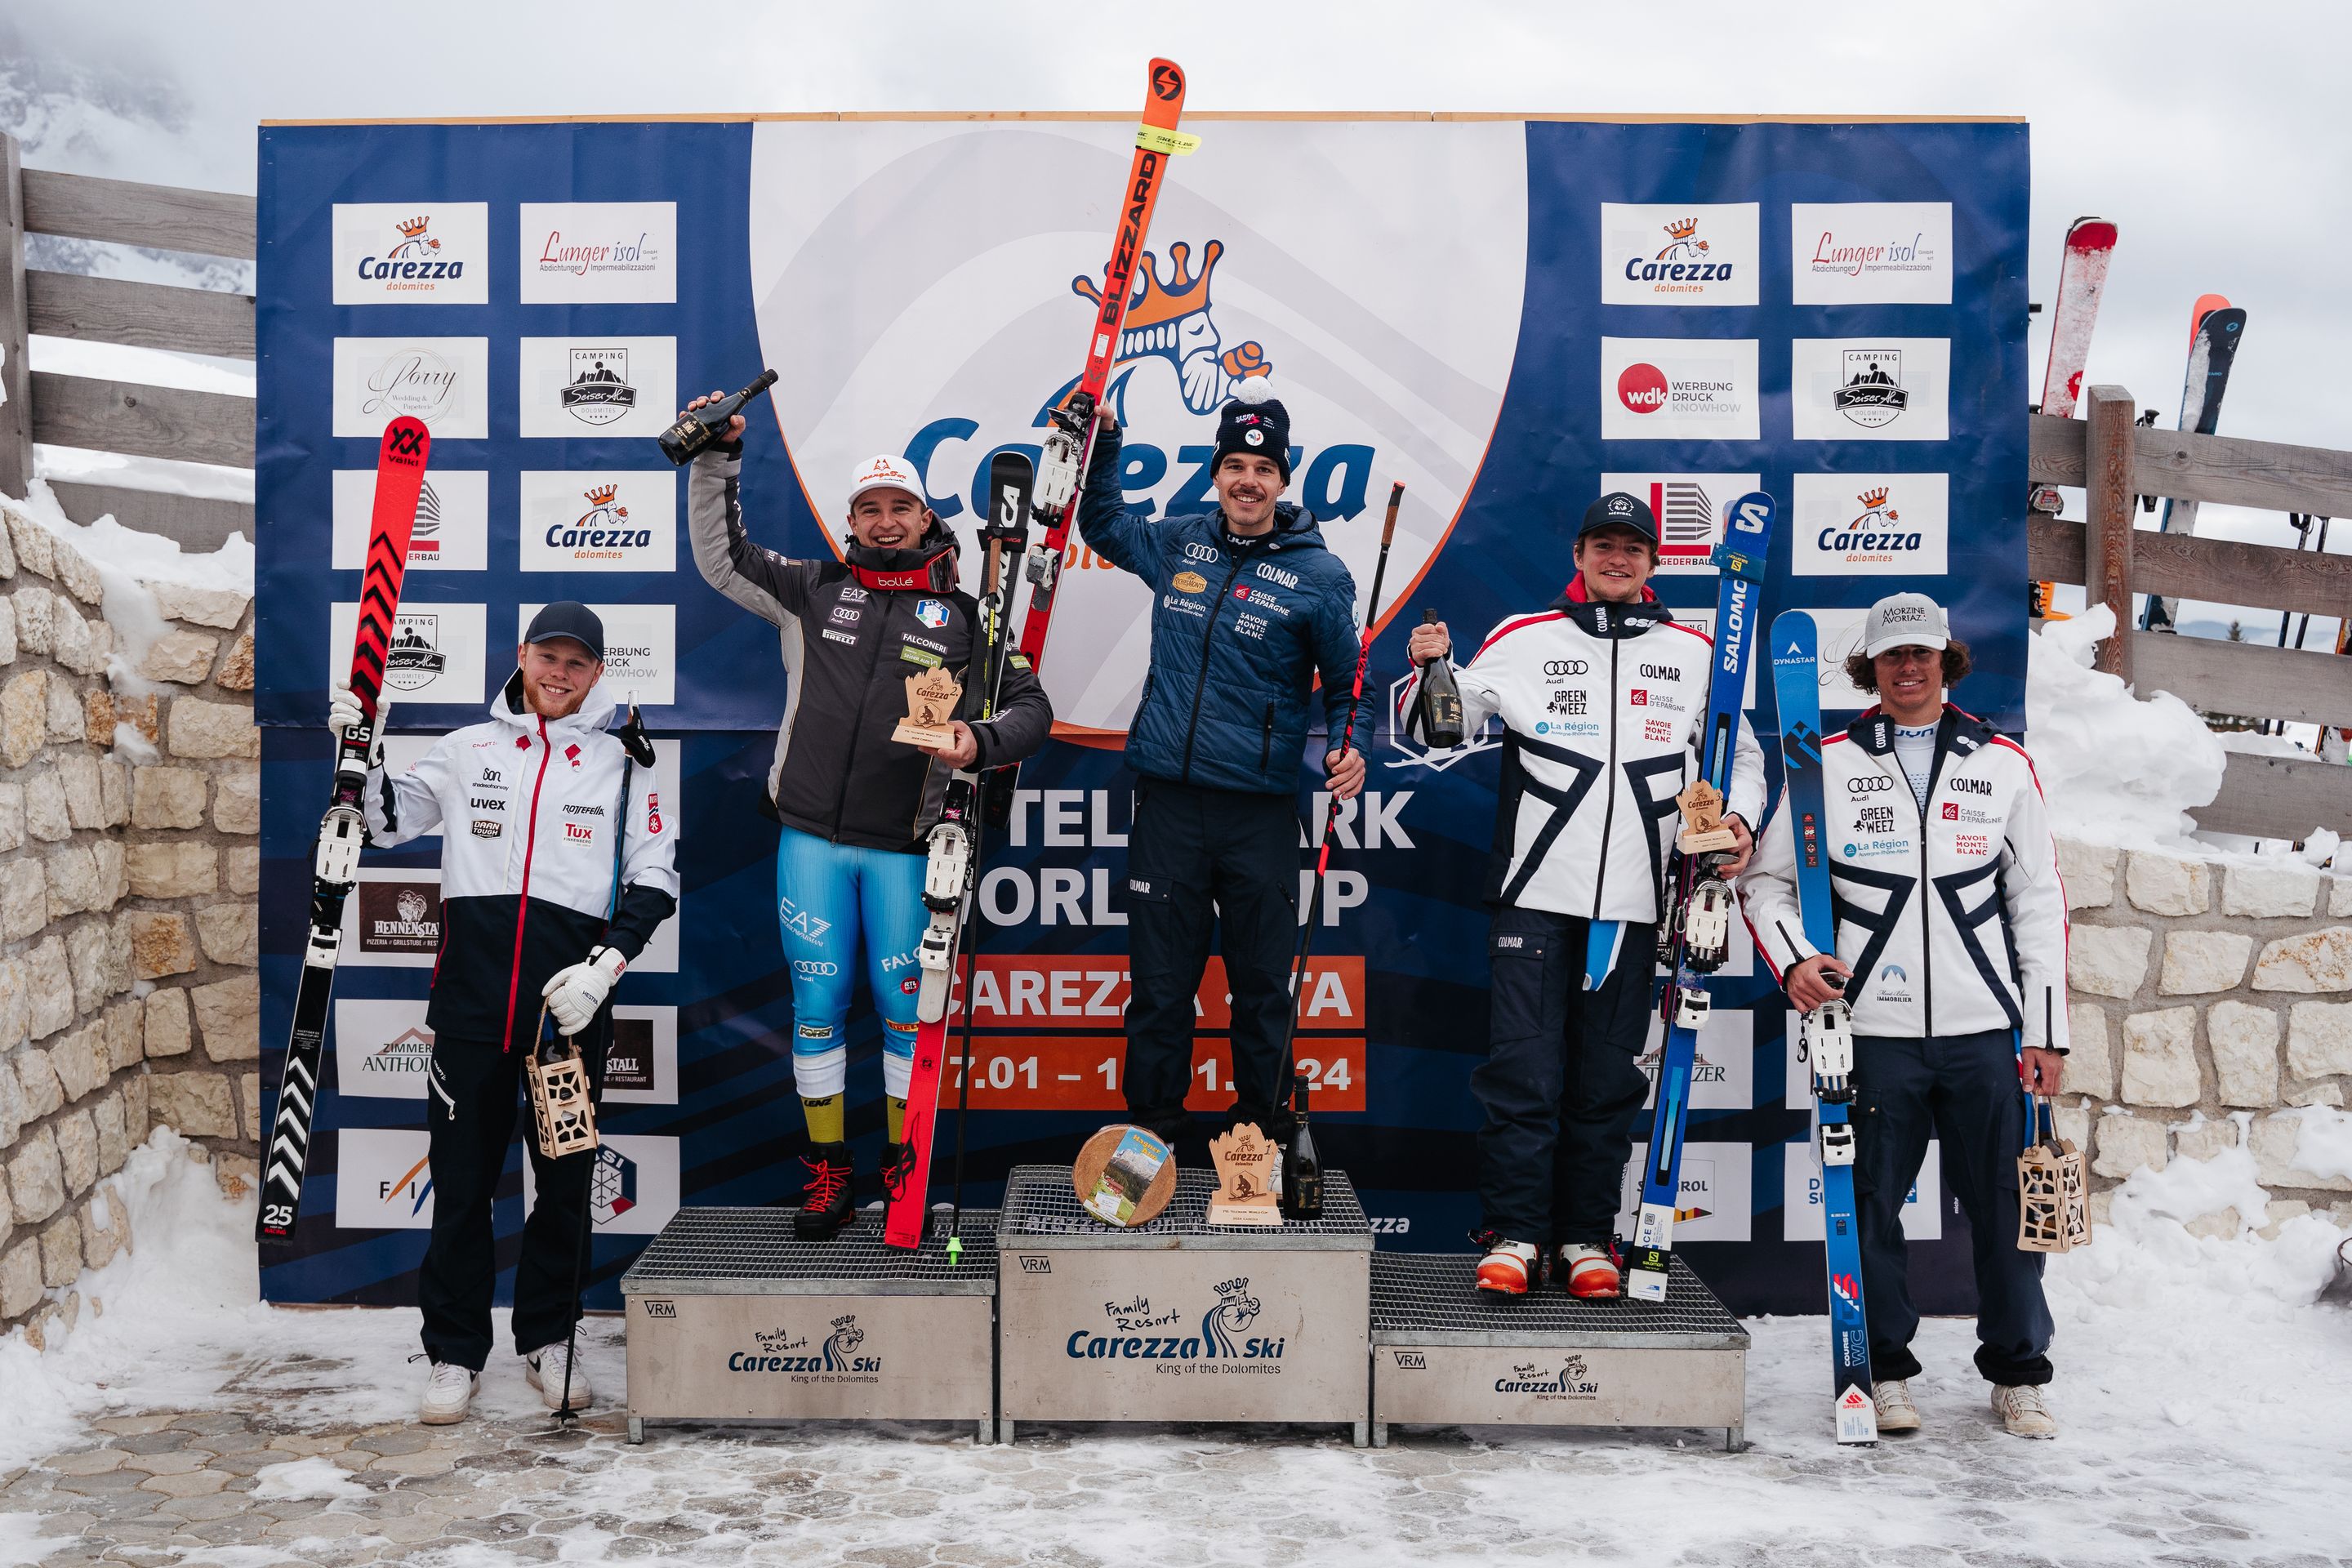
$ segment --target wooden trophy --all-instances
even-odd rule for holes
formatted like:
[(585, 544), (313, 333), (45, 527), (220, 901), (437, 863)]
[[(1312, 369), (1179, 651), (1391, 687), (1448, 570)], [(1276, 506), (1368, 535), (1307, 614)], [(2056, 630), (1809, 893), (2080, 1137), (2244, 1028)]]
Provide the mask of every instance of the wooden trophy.
[(2032, 1113), (2037, 1120), (2042, 1135), (2017, 1158), (2020, 1205), (2019, 1250), (2063, 1254), (2091, 1243), (2084, 1158), (2072, 1142), (2056, 1138), (2047, 1099), (2036, 1097)]
[(1210, 1151), (1218, 1180), (1217, 1189), (1207, 1206), (1206, 1222), (1212, 1226), (1278, 1226), (1284, 1222), (1279, 1205), (1278, 1171), (1279, 1152), (1255, 1124), (1244, 1122), (1211, 1142)]
[(934, 668), (907, 678), (908, 712), (894, 728), (893, 742), (943, 749), (953, 744), (952, 719), (961, 694), (961, 685), (943, 668)]
[(1677, 845), (1685, 854), (1724, 853), (1737, 849), (1737, 835), (1723, 825), (1725, 797), (1705, 779), (1693, 780), (1675, 798), (1685, 824), (1678, 835)]
[(576, 1038), (561, 1036), (546, 1039), (546, 1013), (542, 1008), (539, 1036), (526, 1059), (526, 1081), (532, 1107), (538, 1147), (546, 1157), (554, 1159), (599, 1147), (589, 1080)]
[(1091, 1216), (1115, 1227), (1128, 1228), (1148, 1224), (1164, 1211), (1176, 1189), (1176, 1168), (1169, 1144), (1144, 1128), (1117, 1124), (1101, 1129), (1086, 1142), (1073, 1166), (1073, 1184), (1081, 1206)]

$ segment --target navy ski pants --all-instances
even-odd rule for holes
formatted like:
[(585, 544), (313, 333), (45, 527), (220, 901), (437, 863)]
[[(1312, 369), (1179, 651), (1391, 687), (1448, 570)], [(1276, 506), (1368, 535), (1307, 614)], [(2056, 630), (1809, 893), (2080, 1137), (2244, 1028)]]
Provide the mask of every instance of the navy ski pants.
[(2046, 1353), (2055, 1327), (2042, 1290), (2044, 1255), (2018, 1249), (2019, 1207), (2015, 1162), (2024, 1141), (2024, 1102), (2010, 1030), (1919, 1038), (1856, 1037), (1854, 1071), (1855, 1183), (1865, 1307), (1874, 1378), (1910, 1378), (1923, 1370), (1909, 1348), (1920, 1318), (1910, 1299), (1901, 1215), (1932, 1137), (1940, 1141), (1942, 1171), (1971, 1226), (1974, 1270), (1979, 1300), (1976, 1364), (1986, 1380), (2002, 1385), (2044, 1384), (2054, 1375)]
[(1597, 989), (1585, 990), (1590, 921), (1552, 912), (1506, 906), (1495, 910), (1490, 925), (1491, 1023), (1488, 1058), (1472, 1074), (1471, 1086), (1486, 1114), (1478, 1138), (1480, 1190), (1485, 1226), (1507, 1239), (1550, 1247), (1575, 1244), (1607, 1246), (1613, 1238), (1624, 1171), (1649, 1084), (1638, 1063), (1651, 1026), (1655, 925), (1624, 922), (1616, 962)]

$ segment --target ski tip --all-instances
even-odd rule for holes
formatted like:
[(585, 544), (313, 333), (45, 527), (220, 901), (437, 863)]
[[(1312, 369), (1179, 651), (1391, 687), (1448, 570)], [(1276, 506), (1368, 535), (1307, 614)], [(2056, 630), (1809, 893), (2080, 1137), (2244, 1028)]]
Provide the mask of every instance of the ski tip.
[(1151, 105), (1146, 122), (1159, 123), (1153, 116), (1163, 113), (1170, 117), (1165, 122), (1172, 125), (1174, 113), (1181, 109), (1187, 86), (1185, 72), (1175, 61), (1155, 56), (1150, 62), (1149, 79)]
[(426, 463), (431, 438), (428, 426), (414, 416), (401, 416), (390, 421), (384, 428), (380, 444), (380, 463), (404, 468), (422, 468)]
[(2119, 226), (2112, 221), (2088, 216), (2077, 219), (2071, 226), (2065, 241), (2067, 249), (2077, 252), (2089, 252), (2111, 249), (2116, 245)]

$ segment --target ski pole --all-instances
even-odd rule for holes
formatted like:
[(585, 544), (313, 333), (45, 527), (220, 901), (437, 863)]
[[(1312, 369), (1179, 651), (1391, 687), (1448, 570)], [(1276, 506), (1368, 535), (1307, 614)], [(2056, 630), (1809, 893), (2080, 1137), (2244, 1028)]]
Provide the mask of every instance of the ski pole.
[[(1335, 791), (1329, 798), (1291, 977), (1291, 1004), (1283, 1043), (1282, 1069), (1278, 1081), (1286, 1096), (1295, 1074), (1295, 1037), (1303, 998), (1304, 975), (1310, 950), (1318, 902), (1330, 858), (1341, 803)], [(1350, 703), (1339, 750), (1343, 758), (1351, 751), (1353, 728), (1361, 701), (1369, 652), (1378, 628), (1378, 610), (1383, 577), (1405, 485), (1394, 481), (1388, 504), (1353, 680)]]

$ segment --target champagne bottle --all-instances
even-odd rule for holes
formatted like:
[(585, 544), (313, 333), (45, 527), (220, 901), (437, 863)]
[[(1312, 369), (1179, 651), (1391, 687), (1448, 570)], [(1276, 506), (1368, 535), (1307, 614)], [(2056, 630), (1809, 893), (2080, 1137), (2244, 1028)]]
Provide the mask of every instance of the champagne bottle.
[(1284, 1156), (1281, 1191), (1284, 1211), (1288, 1218), (1311, 1222), (1322, 1217), (1324, 1203), (1323, 1175), (1309, 1128), (1309, 1080), (1304, 1070), (1296, 1073), (1294, 1083), (1295, 1126)]
[(730, 419), (777, 381), (777, 373), (769, 368), (740, 392), (686, 413), (657, 438), (662, 453), (675, 465), (684, 465), (706, 447), (724, 438)]
[[(1423, 742), (1435, 751), (1459, 746), (1464, 739), (1464, 710), (1459, 689), (1448, 659), (1439, 657), (1422, 665), (1417, 703), (1419, 721)], [(1439, 618), (1434, 609), (1424, 609), (1423, 625), (1435, 624)]]

